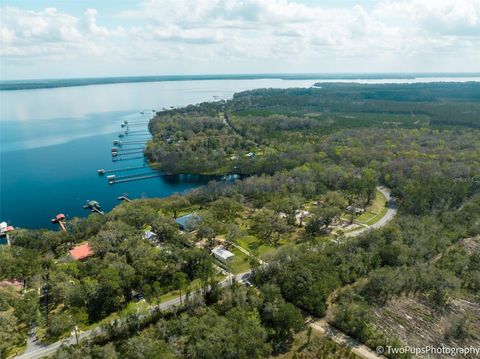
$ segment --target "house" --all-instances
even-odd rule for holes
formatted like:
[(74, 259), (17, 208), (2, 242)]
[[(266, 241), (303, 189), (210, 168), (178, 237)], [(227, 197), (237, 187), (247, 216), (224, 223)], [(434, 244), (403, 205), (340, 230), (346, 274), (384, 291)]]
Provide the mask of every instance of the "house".
[(143, 239), (154, 240), (156, 236), (156, 233), (152, 232), (153, 231), (146, 230), (142, 236)]
[(357, 215), (363, 214), (366, 211), (362, 208), (360, 208), (349, 205), (349, 206), (346, 207), (346, 210), (349, 212), (353, 212)]
[(70, 255), (72, 259), (80, 261), (85, 259), (93, 255), (93, 251), (89, 243), (86, 243), (76, 246), (69, 251)]
[(181, 230), (190, 232), (196, 229), (201, 220), (201, 217), (199, 216), (194, 212), (187, 215), (176, 218), (175, 221)]
[(23, 290), (24, 285), (23, 281), (21, 281), (17, 279), (6, 279), (1, 281), (0, 282), (0, 288), (12, 288), (16, 291), (19, 292)]
[(220, 246), (213, 248), (212, 252), (213, 256), (219, 260), (223, 263), (227, 263), (233, 259), (234, 255), (234, 254), (224, 248)]
[(250, 159), (255, 157), (255, 153), (251, 152), (250, 152), (245, 155), (247, 158), (251, 158)]
[(158, 241), (157, 235), (156, 233), (149, 230), (145, 230), (142, 236), (143, 239), (147, 239), (150, 243), (154, 245), (158, 248), (160, 248), (160, 245)]

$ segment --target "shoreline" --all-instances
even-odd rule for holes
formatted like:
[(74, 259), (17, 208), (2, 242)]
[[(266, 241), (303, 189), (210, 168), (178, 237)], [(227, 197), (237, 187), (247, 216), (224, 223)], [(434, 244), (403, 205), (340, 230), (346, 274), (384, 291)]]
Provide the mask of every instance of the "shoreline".
[(476, 78), (472, 81), (480, 81), (480, 73), (333, 73), (329, 74), (321, 73), (298, 73), (284, 74), (281, 73), (277, 74), (224, 74), (217, 75), (213, 74), (201, 75), (173, 75), (151, 76), (131, 76), (88, 78), (50, 79), (8, 80), (0, 81), (0, 91), (10, 91), (44, 89), (85, 86), (131, 83), (166, 82), (189, 81), (224, 80), (262, 80), (267, 79), (290, 80), (315, 80), (331, 82), (342, 81), (374, 80), (382, 81), (389, 80), (412, 80), (425, 78), (426, 79), (448, 79), (457, 78), (459, 79)]

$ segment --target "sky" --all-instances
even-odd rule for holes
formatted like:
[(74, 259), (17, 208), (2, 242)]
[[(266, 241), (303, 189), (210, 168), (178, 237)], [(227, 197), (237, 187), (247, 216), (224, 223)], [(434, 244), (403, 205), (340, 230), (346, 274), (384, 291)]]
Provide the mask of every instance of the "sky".
[(304, 0), (149, 0), (141, 1), (119, 0), (64, 0), (0, 0), (0, 7), (0, 76), (1, 80), (152, 75), (269, 73), (367, 73), (390, 72), (480, 72), (480, 0)]

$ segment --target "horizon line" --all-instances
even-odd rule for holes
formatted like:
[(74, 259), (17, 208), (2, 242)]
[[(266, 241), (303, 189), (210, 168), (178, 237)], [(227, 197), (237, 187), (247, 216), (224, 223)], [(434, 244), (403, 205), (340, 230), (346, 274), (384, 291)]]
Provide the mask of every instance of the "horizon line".
[(240, 76), (267, 76), (271, 77), (280, 76), (324, 76), (341, 75), (346, 76), (359, 75), (363, 76), (370, 75), (417, 75), (452, 75), (465, 77), (474, 76), (480, 76), (480, 71), (453, 72), (449, 71), (437, 71), (433, 72), (417, 71), (410, 72), (406, 71), (394, 72), (385, 72), (380, 72), (256, 72), (234, 73), (204, 73), (186, 74), (136, 75), (120, 75), (98, 76), (90, 76), (58, 77), (35, 78), (21, 79), (0, 79), (0, 83), (18, 82), (41, 81), (75, 80), (109, 79), (130, 78), (142, 78), (193, 77), (216, 76), (226, 76), (231, 77)]
[(69, 87), (85, 86), (92, 85), (102, 85), (126, 83), (181, 81), (218, 80), (249, 80), (268, 79), (291, 80), (372, 80), (395, 79), (415, 79), (421, 77), (480, 77), (480, 72), (348, 72), (312, 73), (308, 72), (306, 73), (259, 73), (215, 74), (153, 75), (125, 76), (89, 77), (55, 78), (12, 80), (0, 80), (0, 91), (7, 91)]

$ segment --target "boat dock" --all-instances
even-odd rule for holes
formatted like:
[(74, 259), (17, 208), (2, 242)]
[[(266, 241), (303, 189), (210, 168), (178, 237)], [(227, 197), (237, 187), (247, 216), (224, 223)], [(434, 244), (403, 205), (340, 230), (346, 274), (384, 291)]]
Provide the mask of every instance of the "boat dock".
[(122, 136), (119, 135), (119, 137), (130, 136), (144, 136), (150, 138), (151, 138), (151, 134), (147, 132), (141, 133), (132, 133), (126, 132), (125, 134), (121, 134)]
[(143, 156), (138, 156), (136, 157), (125, 157), (127, 158), (116, 157), (112, 158), (113, 163), (114, 162), (121, 161), (126, 161), (140, 159), (145, 159), (145, 157)]
[(110, 154), (112, 154), (112, 157), (116, 157), (126, 155), (139, 154), (144, 152), (143, 150), (137, 151), (128, 151), (127, 149), (127, 152), (120, 152), (114, 151)]
[(145, 121), (147, 122), (142, 122), (126, 123), (122, 123), (121, 126), (123, 128), (133, 127), (144, 126), (148, 126), (149, 122), (150, 121)]
[(111, 180), (109, 180), (109, 184), (114, 184), (127, 182), (141, 180), (146, 179), (160, 177), (164, 175), (158, 173), (156, 174), (152, 174), (141, 176), (129, 178), (125, 178), (126, 177), (122, 176), (123, 178), (117, 177)]
[(156, 174), (152, 172), (145, 172), (143, 173), (138, 173), (126, 175), (118, 176), (114, 175), (110, 175), (106, 178), (109, 180), (120, 180), (130, 178), (134, 178), (140, 176), (140, 177), (143, 176), (152, 174)]
[(144, 147), (140, 147), (128, 148), (122, 149), (124, 148), (117, 148), (115, 147), (111, 149), (111, 152), (119, 152), (128, 151), (143, 150), (146, 148)]
[(89, 200), (91, 201), (87, 201), (87, 203), (82, 207), (85, 209), (89, 209), (93, 212), (97, 213), (101, 215), (104, 215), (104, 212), (100, 210), (100, 205), (97, 201), (93, 200)]
[(116, 169), (109, 169), (111, 170), (100, 169), (97, 171), (99, 175), (103, 175), (107, 173), (120, 172), (146, 168), (148, 166), (144, 165), (142, 166), (127, 167)]
[(147, 142), (145, 141), (138, 140), (128, 141), (124, 141), (114, 140), (113, 143), (114, 146), (118, 146), (120, 147), (124, 145), (129, 145), (144, 144)]

